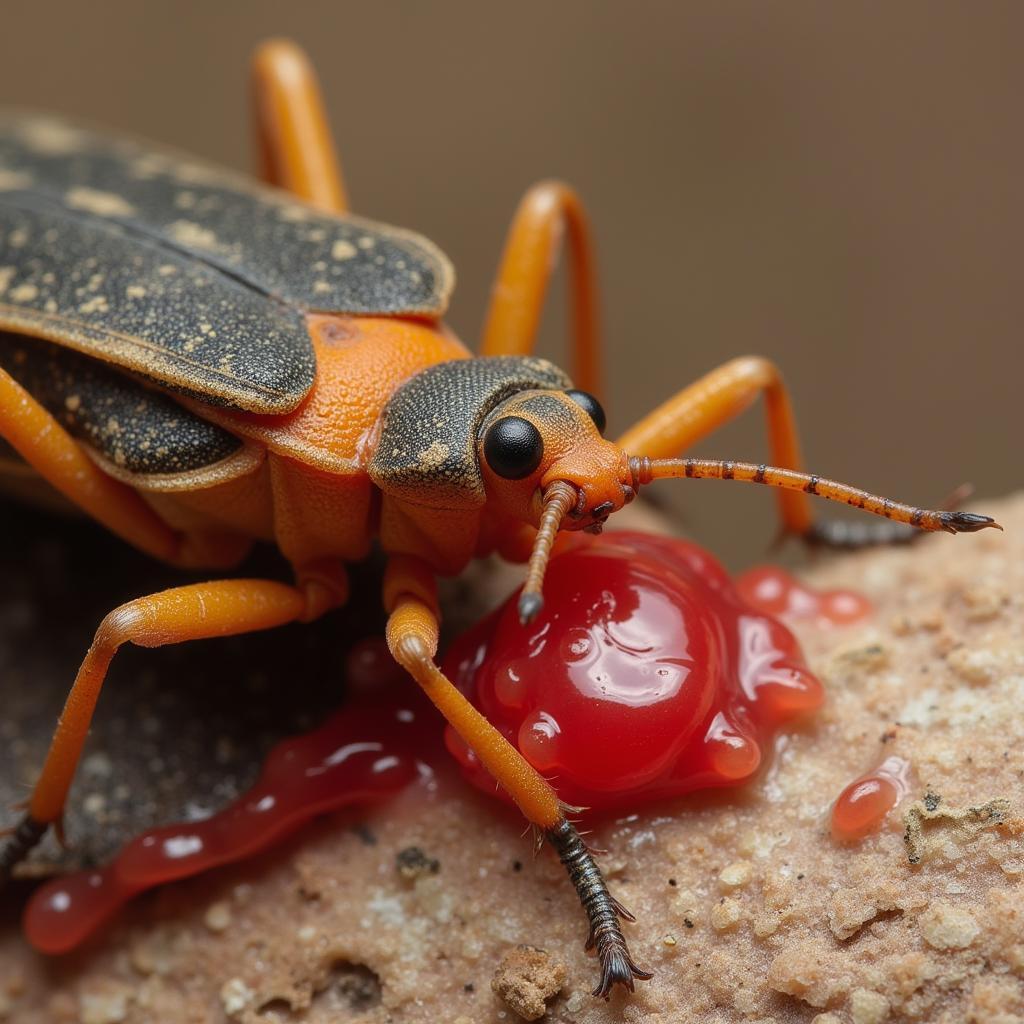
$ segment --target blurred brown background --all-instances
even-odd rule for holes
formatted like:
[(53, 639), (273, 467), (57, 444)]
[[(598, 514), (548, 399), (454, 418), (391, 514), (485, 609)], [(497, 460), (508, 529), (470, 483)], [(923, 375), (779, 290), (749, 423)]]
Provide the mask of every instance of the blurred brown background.
[[(0, 34), (0, 101), (81, 114), (240, 167), (250, 163), (245, 61), (254, 43), (270, 34), (289, 34), (311, 51), (322, 77), (356, 209), (367, 215), (422, 230), (450, 253), (461, 277), (450, 321), (466, 342), (474, 343), (508, 219), (523, 188), (539, 177), (560, 176), (576, 184), (589, 204), (600, 245), (609, 356), (611, 427), (615, 433), (680, 386), (730, 356), (754, 351), (777, 359), (793, 388), (810, 469), (913, 501), (930, 504), (967, 478), (988, 498), (1020, 487), (1022, 278), (1019, 253), (1024, 230), (1024, 163), (1020, 111), (1024, 88), (1024, 6), (1017, 2), (861, 4), (466, 2), (369, 4), (280, 2), (207, 3), (71, 2), (5, 6)], [(679, 482), (661, 488), (694, 531), (734, 566), (760, 556), (775, 532), (771, 498), (753, 488)], [(694, 454), (756, 459), (765, 452), (760, 412), (755, 410)], [(561, 294), (557, 287), (544, 352), (561, 355)]]

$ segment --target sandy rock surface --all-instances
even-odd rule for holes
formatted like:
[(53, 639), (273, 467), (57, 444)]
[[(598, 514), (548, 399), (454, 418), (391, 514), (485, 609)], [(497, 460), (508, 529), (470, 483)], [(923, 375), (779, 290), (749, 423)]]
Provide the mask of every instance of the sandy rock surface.
[[(843, 629), (791, 623), (828, 692), (827, 706), (807, 728), (782, 739), (770, 772), (746, 791), (682, 800), (601, 825), (594, 838), (614, 892), (640, 919), (626, 929), (638, 961), (658, 973), (632, 997), (618, 992), (608, 1004), (590, 997), (597, 970), (582, 948), (585, 927), (574, 894), (549, 851), (534, 859), (517, 817), (451, 776), (432, 795), (414, 787), (389, 805), (322, 821), (259, 860), (145, 895), (100, 938), (74, 956), (49, 961), (25, 947), (10, 912), (0, 928), (0, 1019), (9, 1022), (315, 1024), (342, 1022), (510, 1022), (520, 1019), (491, 989), (502, 959), (521, 944), (549, 952), (539, 960), (544, 992), (566, 977), (548, 1004), (547, 1020), (593, 1024), (613, 1021), (856, 1024), (911, 1021), (1011, 1024), (1024, 1016), (1024, 497), (984, 504), (1006, 526), (1006, 534), (930, 538), (913, 547), (839, 559), (806, 573), (816, 585), (854, 587), (872, 598), (878, 611), (869, 622)], [(829, 806), (848, 782), (892, 755), (910, 762), (910, 791), (877, 834), (842, 846), (829, 835)], [(408, 848), (421, 850), (427, 870), (410, 870)]]

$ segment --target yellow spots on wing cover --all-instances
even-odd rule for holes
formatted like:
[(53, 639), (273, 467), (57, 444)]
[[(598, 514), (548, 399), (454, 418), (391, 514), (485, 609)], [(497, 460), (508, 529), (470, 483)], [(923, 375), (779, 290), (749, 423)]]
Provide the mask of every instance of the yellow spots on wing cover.
[(110, 308), (107, 299), (102, 295), (96, 295), (79, 306), (79, 312), (86, 314), (107, 312)]
[(147, 291), (145, 287), (140, 285), (130, 285), (126, 287), (126, 296), (131, 299), (140, 299), (145, 298)]
[(353, 258), (357, 253), (356, 247), (348, 241), (339, 239), (333, 243), (331, 254), (333, 259), (339, 261), (343, 261)]
[(32, 177), (27, 173), (6, 168), (0, 167), (0, 191), (10, 191), (27, 188), (32, 184)]
[(71, 127), (56, 119), (36, 117), (22, 122), (19, 127), (19, 133), (26, 147), (39, 154), (47, 156), (65, 156), (74, 154), (80, 150), (83, 144), (83, 134), (78, 130)]
[(65, 201), (69, 207), (103, 217), (130, 217), (136, 213), (135, 207), (126, 200), (117, 194), (83, 186), (77, 186), (68, 190), (65, 196)]
[(184, 245), (209, 250), (216, 250), (220, 247), (217, 237), (213, 231), (191, 221), (180, 220), (168, 225), (168, 234), (176, 241)]
[(11, 300), (17, 303), (25, 303), (30, 302), (37, 298), (38, 294), (38, 288), (32, 283), (25, 282), (10, 289), (8, 296)]
[(310, 211), (306, 208), (296, 204), (289, 204), (278, 207), (277, 216), (282, 220), (288, 222), (302, 222), (310, 219)]

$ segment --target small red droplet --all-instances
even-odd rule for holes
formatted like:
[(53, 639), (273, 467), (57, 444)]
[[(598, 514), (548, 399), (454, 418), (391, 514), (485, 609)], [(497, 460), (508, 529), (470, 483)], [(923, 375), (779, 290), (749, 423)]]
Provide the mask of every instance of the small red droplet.
[(841, 626), (850, 625), (868, 618), (874, 612), (870, 602), (860, 594), (846, 590), (817, 590), (798, 580), (781, 568), (772, 566), (760, 566), (742, 573), (736, 580), (736, 588), (745, 600), (764, 614), (786, 616), (793, 619), (812, 619), (822, 625)]
[(899, 802), (908, 790), (909, 763), (897, 755), (884, 760), (879, 766), (856, 779), (844, 788), (834, 804), (831, 819), (832, 836), (839, 842), (852, 842), (863, 838), (879, 829), (886, 816)]

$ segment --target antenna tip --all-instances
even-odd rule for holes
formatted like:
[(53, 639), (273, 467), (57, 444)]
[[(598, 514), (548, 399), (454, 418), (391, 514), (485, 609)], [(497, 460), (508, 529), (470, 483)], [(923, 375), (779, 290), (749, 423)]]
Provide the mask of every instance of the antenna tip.
[(543, 608), (543, 598), (540, 594), (531, 592), (523, 592), (520, 596), (518, 604), (518, 608), (519, 618), (522, 625), (527, 625), (533, 621)]

